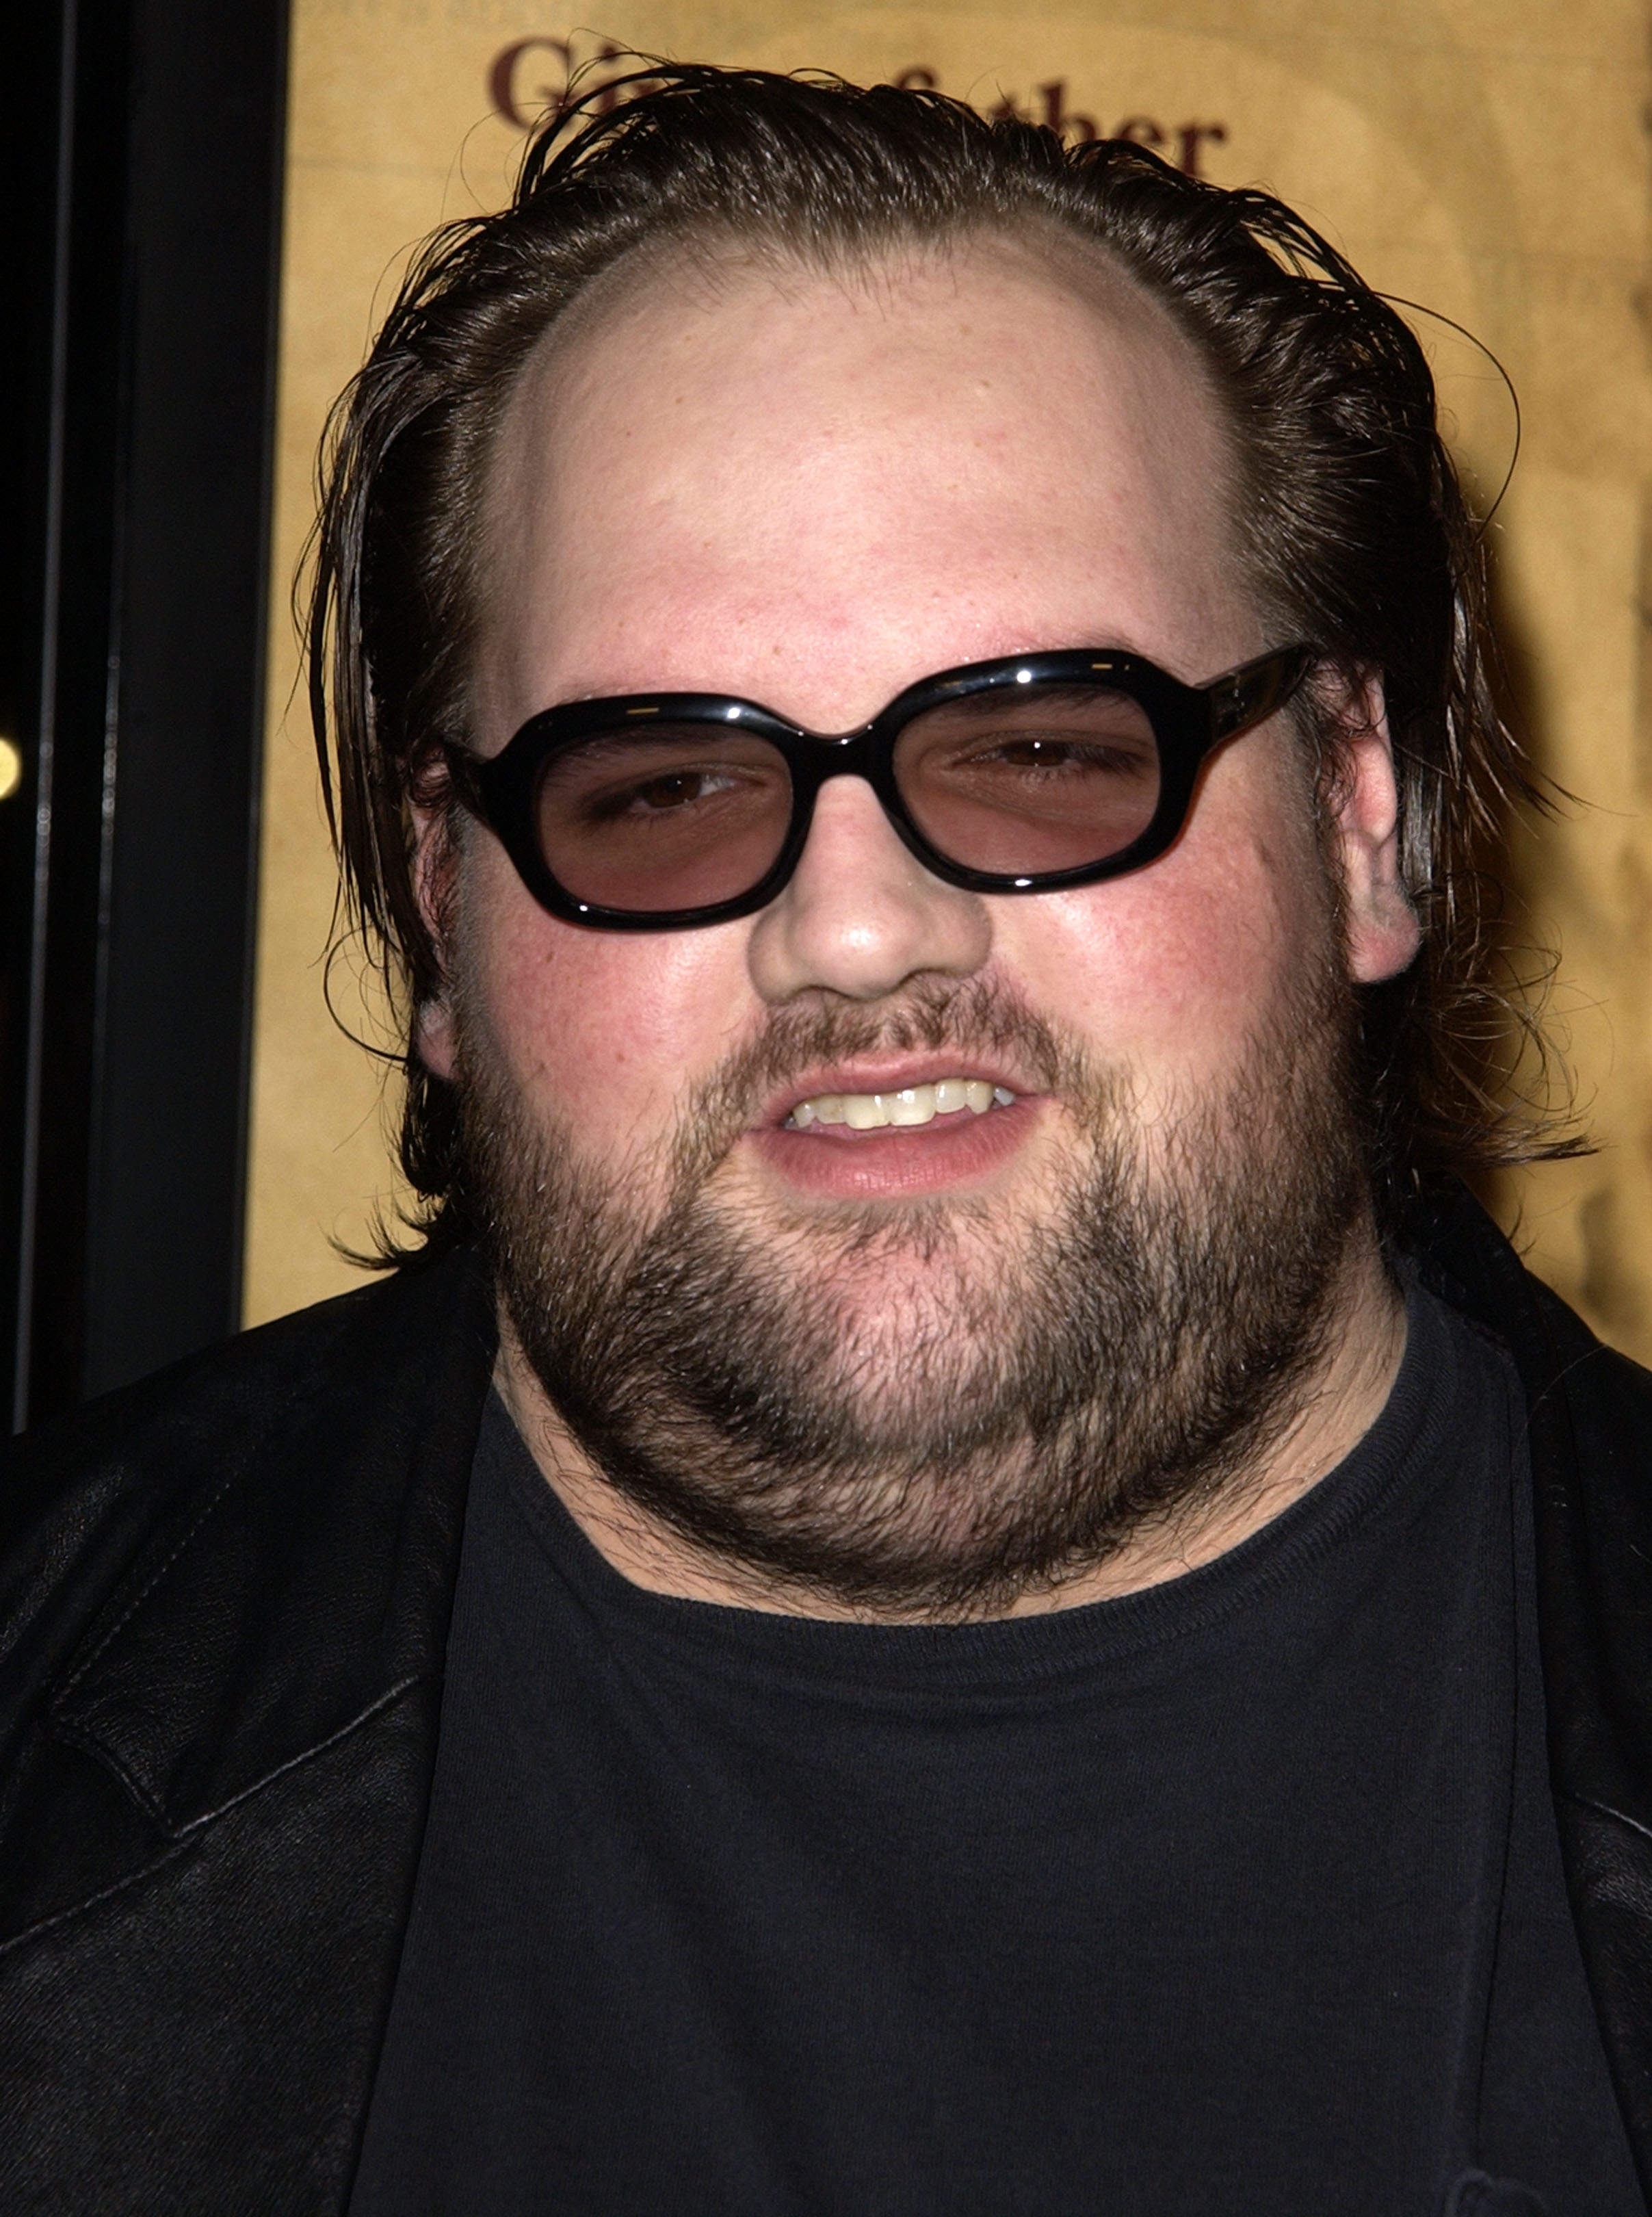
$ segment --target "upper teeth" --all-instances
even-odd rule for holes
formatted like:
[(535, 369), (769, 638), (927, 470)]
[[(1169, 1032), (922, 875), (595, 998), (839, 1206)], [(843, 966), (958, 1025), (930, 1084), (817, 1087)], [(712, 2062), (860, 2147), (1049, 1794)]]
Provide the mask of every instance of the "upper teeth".
[(804, 1128), (814, 1123), (844, 1124), (856, 1130), (927, 1124), (938, 1115), (967, 1109), (983, 1115), (992, 1105), (1008, 1106), (1016, 1099), (1012, 1092), (979, 1079), (952, 1078), (886, 1092), (830, 1094), (798, 1102), (786, 1121), (791, 1128)]

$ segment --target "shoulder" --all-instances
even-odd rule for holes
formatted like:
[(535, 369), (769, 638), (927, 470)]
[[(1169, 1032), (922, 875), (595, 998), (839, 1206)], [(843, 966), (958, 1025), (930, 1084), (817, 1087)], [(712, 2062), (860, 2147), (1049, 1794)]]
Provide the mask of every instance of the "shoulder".
[(463, 1252), (251, 1331), (22, 1436), (0, 1450), (0, 1681), (7, 1691), (0, 1720), (51, 1676), (135, 1563), (163, 1546), (181, 1546), (231, 1493), (239, 1496), (243, 1526), (250, 1511), (279, 1521), (285, 1493), (291, 1511), (354, 1463), (394, 1461), (396, 1442), (431, 1418), (431, 1398), (479, 1411), (493, 1355), (490, 1308), (475, 1258)]
[(1465, 1194), (1434, 1210), (1409, 1245), (1433, 1290), (1505, 1343), (1520, 1374), (1532, 1472), (1539, 1620), (1555, 1782), (1563, 1799), (1614, 1813), (1640, 1837), (1652, 1841), (1652, 1373), (1600, 1342), (1580, 1317), (1523, 1267), (1508, 1242)]
[(324, 1366), (330, 1355), (382, 1305), (391, 1288), (378, 1285), (356, 1290), (238, 1335), (0, 1444), (0, 1553), (9, 1552), (68, 1489), (96, 1495), (131, 1482), (145, 1460), (145, 1448), (172, 1432), (242, 1425), (287, 1396), (294, 1384)]
[(1652, 1371), (1602, 1342), (1572, 1308), (1526, 1267), (1509, 1241), (1468, 1194), (1460, 1192), (1415, 1212), (1404, 1242), (1429, 1289), (1507, 1349), (1519, 1373), (1531, 1421), (1550, 1450), (1587, 1465), (1581, 1476), (1604, 1476), (1628, 1461), (1643, 1483), (1652, 1479)]

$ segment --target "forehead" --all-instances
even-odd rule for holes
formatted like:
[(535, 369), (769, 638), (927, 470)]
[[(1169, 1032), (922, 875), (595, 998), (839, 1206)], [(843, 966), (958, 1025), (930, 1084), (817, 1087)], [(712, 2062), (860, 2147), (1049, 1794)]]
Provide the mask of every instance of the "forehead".
[(726, 255), (621, 274), (536, 352), (508, 404), (491, 460), (484, 551), (484, 619), (477, 694), (486, 744), (554, 699), (663, 686), (748, 692), (819, 727), (848, 727), (915, 677), (946, 664), (1033, 647), (1106, 643), (1135, 648), (1190, 678), (1211, 676), (1257, 645), (1232, 559), (1226, 434), (1199, 357), (1169, 316), (1099, 251), (991, 236), (833, 273)]

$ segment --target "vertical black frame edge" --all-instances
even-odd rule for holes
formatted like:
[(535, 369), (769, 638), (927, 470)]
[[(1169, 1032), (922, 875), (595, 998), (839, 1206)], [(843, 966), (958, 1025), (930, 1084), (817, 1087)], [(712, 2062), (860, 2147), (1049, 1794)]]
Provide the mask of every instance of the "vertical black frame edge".
[[(14, 225), (4, 250), (18, 339), (0, 374), (0, 477), (15, 528), (0, 560), (9, 595), (0, 614), (0, 726), (22, 747), (25, 783), (0, 814), (7, 880), (0, 910), (0, 1323), (11, 1426), (34, 1422), (235, 1330), (240, 1324), (248, 1186), (262, 771), (268, 661), (290, 21), (286, 0), (44, 0), (0, 25), (0, 52), (10, 56)], [(43, 932), (20, 880), (35, 846), (37, 776), (44, 738), (54, 740)], [(68, 531), (52, 540), (47, 443), (55, 408), (65, 417)], [(19, 1140), (32, 1108), (44, 1144), (27, 1190)], [(74, 66), (71, 100), (50, 108), (62, 77), (51, 49)], [(51, 678), (61, 695), (56, 733), (43, 732)], [(22, 1232), (32, 1213), (40, 1228), (31, 1263)], [(66, 360), (52, 355), (53, 329), (67, 329)], [(67, 256), (51, 242), (68, 225)]]
[(37, 931), (37, 857), (50, 820), (49, 754), (44, 762), (43, 641), (50, 629), (46, 551), (53, 535), (56, 380), (61, 343), (59, 287), (53, 281), (63, 260), (69, 136), (62, 127), (68, 97), (64, 75), (72, 45), (72, 0), (28, 9), (15, 0), (0, 12), (0, 53), (8, 87), (7, 131), (0, 139), (0, 192), (11, 215), (0, 232), (0, 293), (9, 305), (9, 343), (0, 350), (0, 510), (9, 526), (0, 535), (0, 732), (19, 750), (22, 778), (15, 792), (0, 803), (0, 1375), (5, 1384), (5, 1430), (22, 1419), (29, 1312), (22, 1291), (31, 1236), (31, 1170), (37, 1146), (34, 1086), (43, 933)]
[(234, 1331), (240, 1322), (247, 1179), (261, 787), (269, 618), (288, 26), (287, 0), (135, 0), (128, 256), (133, 281), (116, 823), (112, 862), (105, 1058), (92, 1159), (83, 1394), (105, 1390)]
[(83, 1338), (88, 1162), (95, 1106), (102, 942), (101, 892), (107, 841), (104, 781), (112, 657), (119, 645), (114, 548), (119, 534), (126, 188), (128, 168), (130, 0), (46, 0), (23, 27), (22, 9), (6, 25), (15, 128), (8, 151), (13, 213), (5, 240), (15, 346), (5, 375), (3, 435), (9, 503), (8, 598), (0, 634), (0, 682), (25, 763), (25, 788), (4, 829), (8, 849), (28, 852), (28, 898), (8, 902), (4, 917), (3, 1158), (8, 1397), (14, 1426), (77, 1397)]

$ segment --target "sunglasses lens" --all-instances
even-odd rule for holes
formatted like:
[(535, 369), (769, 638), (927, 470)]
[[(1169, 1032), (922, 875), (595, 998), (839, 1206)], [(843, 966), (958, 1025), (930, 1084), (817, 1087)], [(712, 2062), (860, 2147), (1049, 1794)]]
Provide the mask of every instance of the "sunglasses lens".
[(541, 854), (552, 874), (575, 899), (642, 915), (713, 906), (747, 892), (767, 874), (782, 849), (792, 816), (792, 787), (785, 759), (771, 744), (754, 735), (698, 722), (600, 734), (550, 756), (541, 773), (536, 794), (536, 824)]
[[(930, 708), (905, 725), (896, 741), (892, 773), (910, 818), (937, 853), (965, 868), (1011, 879), (1055, 875), (1109, 860), (1131, 846), (1154, 822), (1162, 786), (1158, 744), (1147, 711), (1129, 694), (1096, 685), (1037, 682), (990, 688)], [(785, 755), (766, 738), (715, 721), (694, 720), (599, 732), (548, 755), (535, 788), (535, 819), (540, 853), (552, 876), (576, 900), (639, 917), (709, 909), (744, 896), (766, 878), (783, 850), (793, 814), (792, 786)]]
[(1158, 807), (1162, 781), (1159, 750), (1152, 724), (1142, 706), (1127, 694), (1099, 687), (1031, 683), (995, 688), (927, 711), (904, 727), (897, 743), (893, 764), (897, 783), (914, 822), (938, 852), (965, 868), (1007, 876), (1033, 876), (1087, 867), (1121, 853), (1148, 829)]

